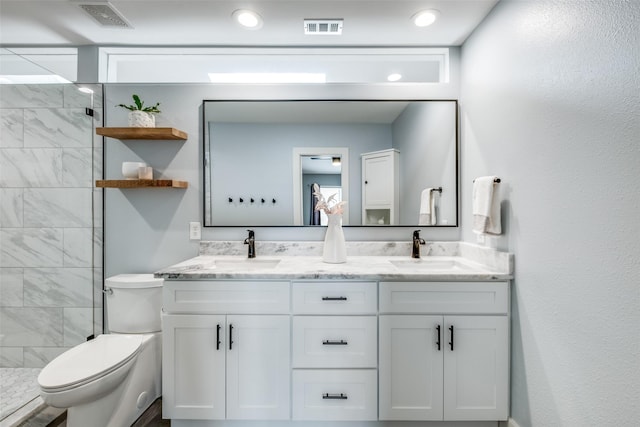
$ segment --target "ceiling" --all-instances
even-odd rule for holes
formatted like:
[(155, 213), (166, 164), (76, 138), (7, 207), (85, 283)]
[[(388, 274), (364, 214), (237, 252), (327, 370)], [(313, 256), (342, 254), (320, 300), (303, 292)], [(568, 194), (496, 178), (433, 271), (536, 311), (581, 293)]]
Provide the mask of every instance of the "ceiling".
[[(80, 8), (79, 4), (102, 3), (106, 2), (66, 0), (0, 0), (0, 43), (4, 46), (77, 46), (81, 45), (124, 46), (369, 46), (460, 46), (499, 0), (388, 0), (384, 1), (352, 0), (198, 0), (114, 0), (109, 2), (134, 28), (109, 28), (101, 25)], [(303, 22), (304, 18), (340, 18), (344, 20), (343, 35), (334, 35), (312, 36), (303, 34)], [(265, 23), (259, 30), (246, 30), (232, 20), (231, 14), (238, 8), (252, 9), (261, 15)], [(409, 19), (417, 12), (426, 9), (439, 10), (439, 19), (431, 26), (420, 28), (413, 25)]]

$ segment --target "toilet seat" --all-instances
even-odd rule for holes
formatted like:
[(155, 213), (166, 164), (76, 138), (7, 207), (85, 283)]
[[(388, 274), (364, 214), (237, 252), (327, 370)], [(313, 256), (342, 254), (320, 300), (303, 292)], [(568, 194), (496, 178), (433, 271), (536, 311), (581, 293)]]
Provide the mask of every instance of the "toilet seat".
[(38, 382), (42, 390), (51, 392), (62, 391), (83, 385), (106, 375), (118, 369), (136, 357), (142, 346), (143, 336), (139, 335), (123, 335), (109, 334), (99, 336), (93, 340), (81, 344), (65, 352), (53, 360), (43, 369), (38, 377)]

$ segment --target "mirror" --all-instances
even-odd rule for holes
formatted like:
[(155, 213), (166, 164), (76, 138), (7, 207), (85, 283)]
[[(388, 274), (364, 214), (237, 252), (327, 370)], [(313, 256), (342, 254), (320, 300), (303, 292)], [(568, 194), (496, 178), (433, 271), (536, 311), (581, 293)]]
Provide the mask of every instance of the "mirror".
[[(337, 199), (348, 201), (342, 225), (353, 226), (458, 226), (458, 108), (456, 100), (423, 100), (401, 101), (377, 100), (213, 101), (207, 100), (203, 102), (204, 152), (204, 226), (306, 226), (317, 225), (312, 208), (312, 184), (317, 182), (324, 194), (337, 194)], [(431, 215), (429, 222), (425, 222), (425, 210)], [(425, 198), (427, 188), (435, 189)]]

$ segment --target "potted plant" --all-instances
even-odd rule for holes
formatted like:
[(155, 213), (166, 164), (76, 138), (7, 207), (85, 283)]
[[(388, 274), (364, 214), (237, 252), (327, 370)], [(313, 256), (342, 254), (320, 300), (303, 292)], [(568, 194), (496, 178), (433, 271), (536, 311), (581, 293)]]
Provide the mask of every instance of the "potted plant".
[(137, 94), (133, 94), (132, 97), (134, 101), (133, 105), (118, 104), (117, 106), (129, 110), (129, 127), (155, 127), (155, 113), (161, 113), (158, 108), (160, 104), (159, 102), (152, 106), (145, 107), (143, 102)]

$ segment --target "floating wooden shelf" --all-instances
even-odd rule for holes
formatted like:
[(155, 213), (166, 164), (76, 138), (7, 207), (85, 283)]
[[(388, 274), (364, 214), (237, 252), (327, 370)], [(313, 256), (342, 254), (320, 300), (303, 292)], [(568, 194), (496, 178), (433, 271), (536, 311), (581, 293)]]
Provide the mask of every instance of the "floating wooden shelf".
[(144, 188), (188, 188), (188, 182), (168, 179), (156, 179), (152, 180), (96, 180), (96, 187), (101, 188), (119, 188), (123, 189)]
[(98, 127), (95, 132), (99, 135), (115, 138), (122, 140), (185, 140), (189, 137), (186, 132), (174, 128), (164, 127), (153, 128), (133, 127)]

